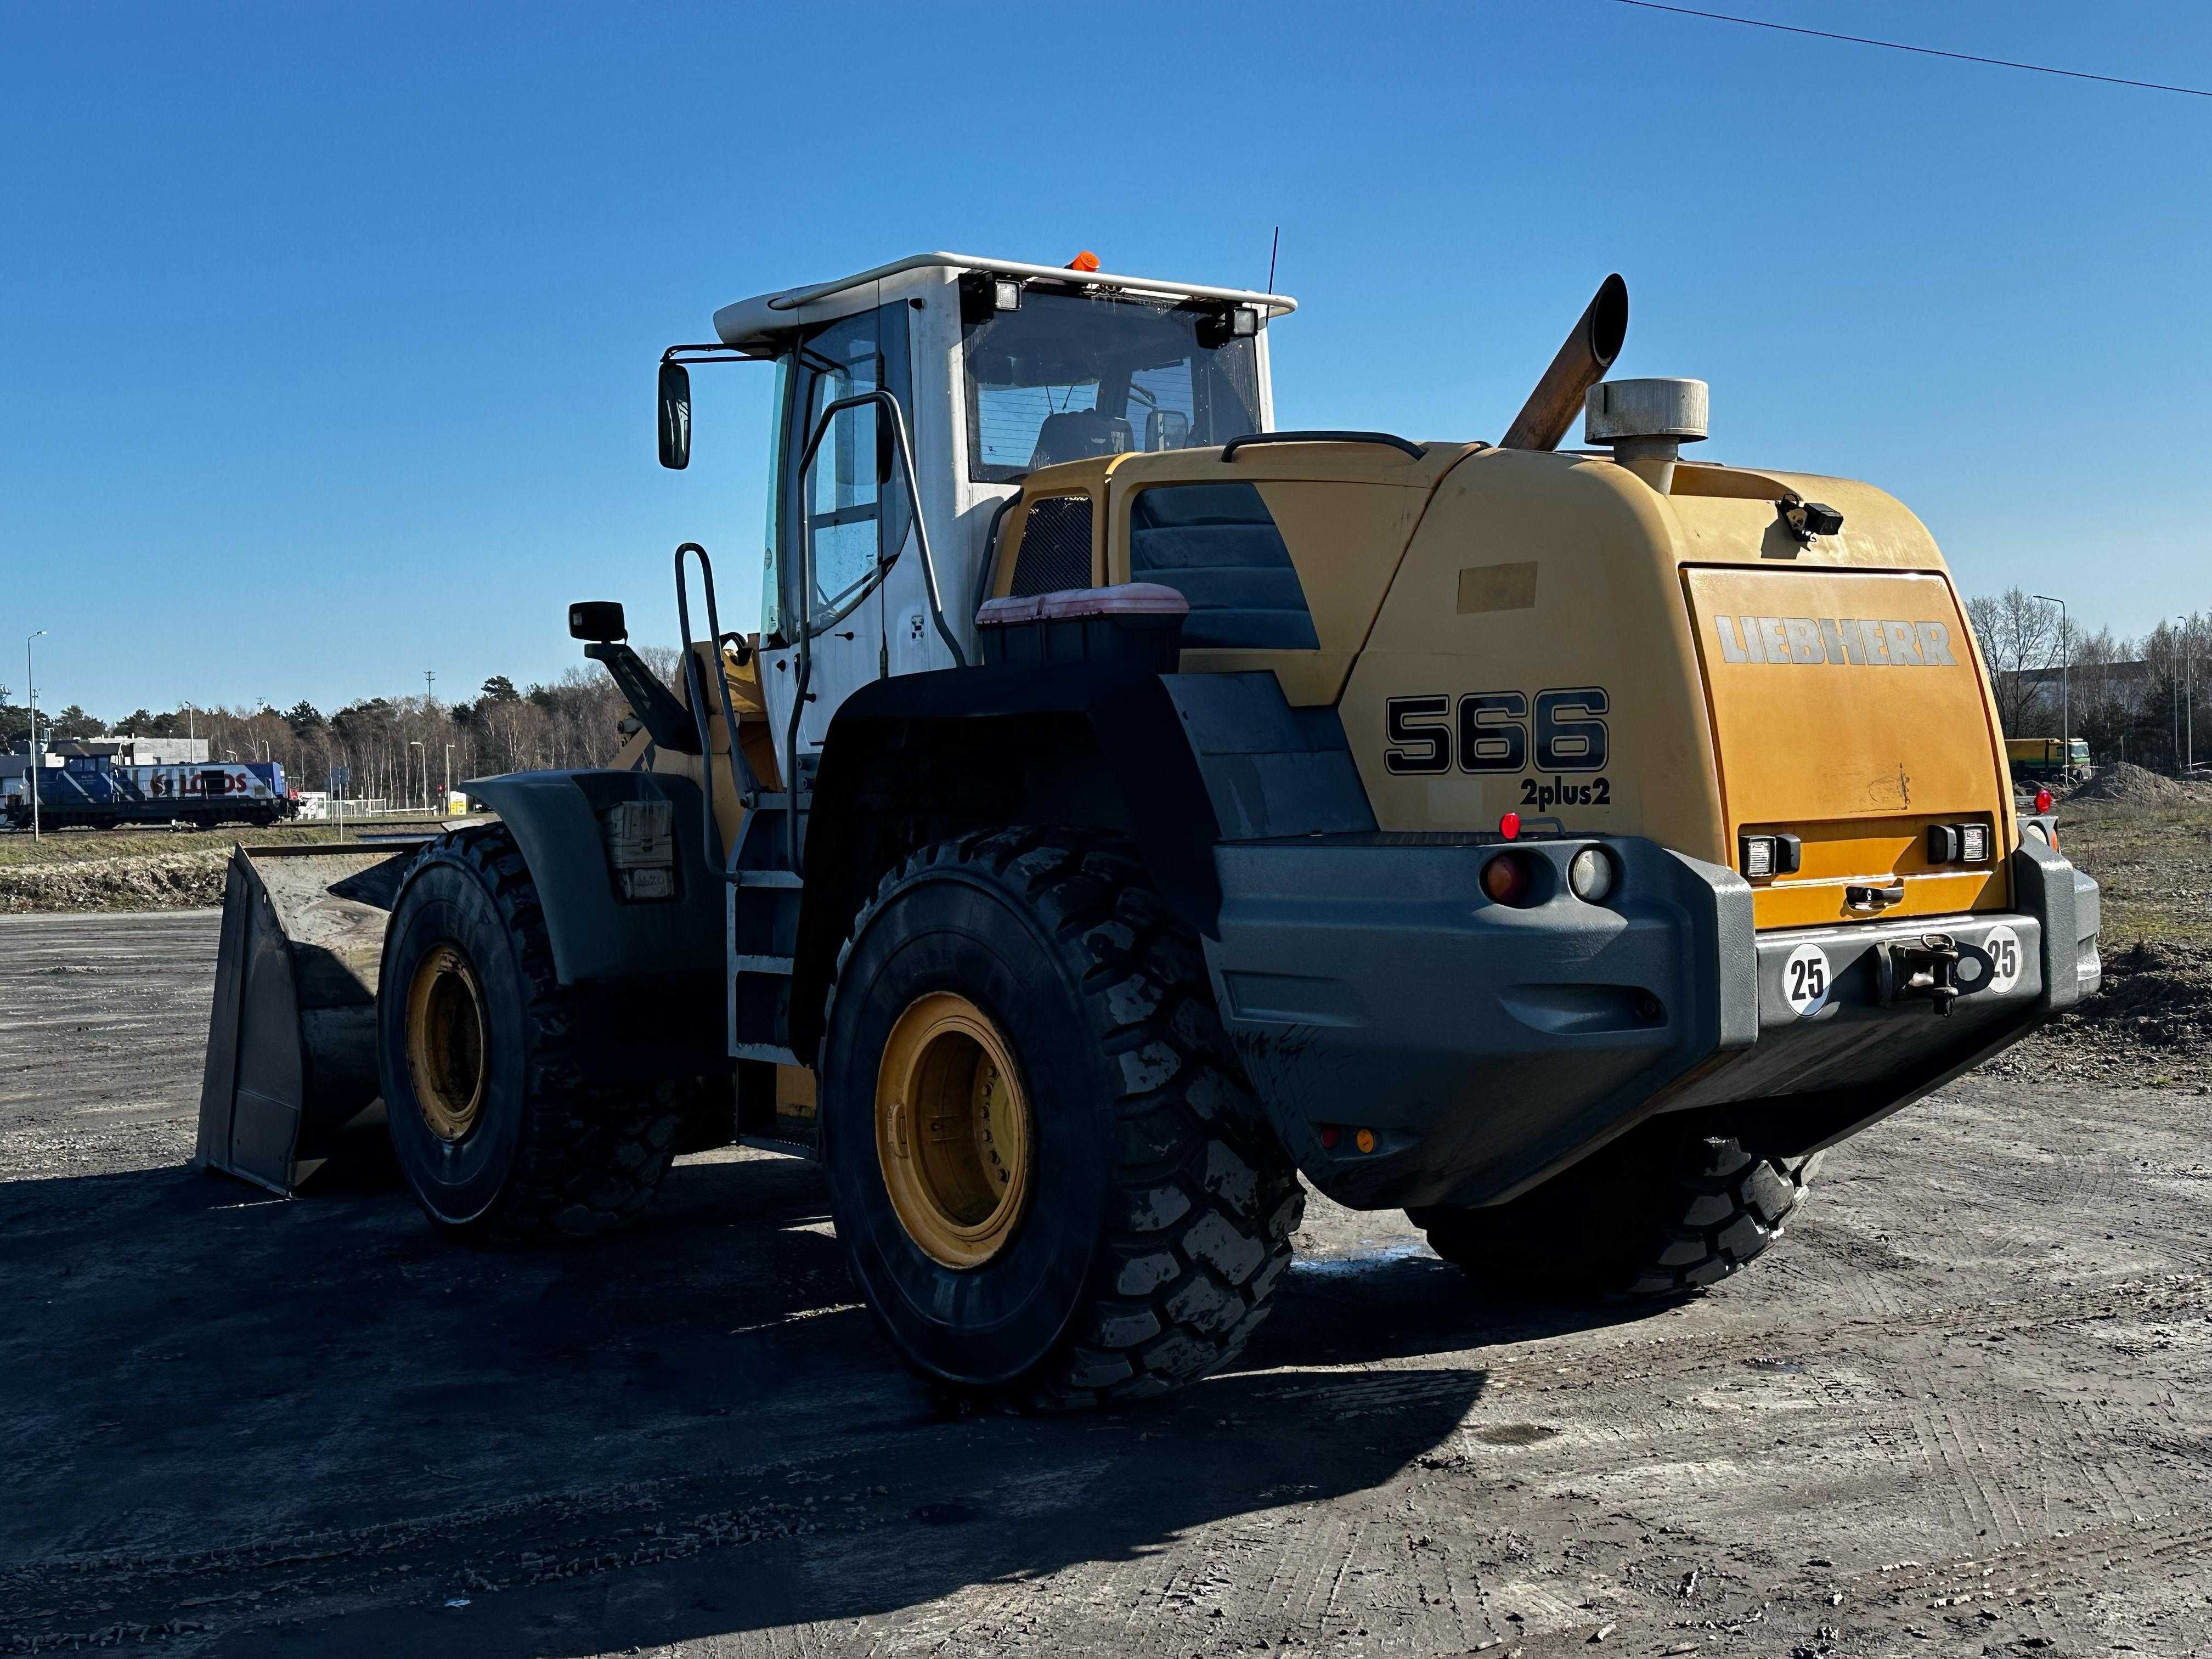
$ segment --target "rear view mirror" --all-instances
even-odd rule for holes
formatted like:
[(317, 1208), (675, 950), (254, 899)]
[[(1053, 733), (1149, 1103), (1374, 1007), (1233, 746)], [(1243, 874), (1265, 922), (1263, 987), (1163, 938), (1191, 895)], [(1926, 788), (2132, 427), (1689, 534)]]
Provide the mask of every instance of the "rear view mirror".
[(1145, 449), (1155, 453), (1181, 449), (1188, 446), (1190, 416), (1183, 411), (1169, 409), (1155, 409), (1146, 416)]
[(680, 362), (663, 362), (659, 371), (659, 444), (660, 465), (668, 469), (681, 470), (688, 467), (690, 441), (690, 392), (688, 369)]
[(569, 630), (571, 637), (593, 643), (608, 643), (626, 639), (627, 632), (623, 606), (618, 602), (576, 602), (569, 607)]

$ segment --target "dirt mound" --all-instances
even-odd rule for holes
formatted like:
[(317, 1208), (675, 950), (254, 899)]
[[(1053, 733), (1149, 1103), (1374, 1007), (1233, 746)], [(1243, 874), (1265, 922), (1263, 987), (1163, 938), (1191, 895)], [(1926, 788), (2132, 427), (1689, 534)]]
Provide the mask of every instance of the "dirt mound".
[(2099, 769), (2094, 778), (2073, 794), (2072, 799), (2155, 803), (2174, 803), (2195, 799), (2194, 792), (2179, 782), (2129, 763), (2122, 762)]
[(2105, 960), (2102, 993), (2086, 1002), (2072, 1018), (2081, 1025), (2118, 1029), (2136, 1042), (2156, 1048), (2202, 1048), (2212, 1032), (2212, 948), (2144, 942), (2112, 953)]
[(2212, 1093), (2212, 946), (2153, 943), (2111, 951), (2104, 957), (2102, 986), (2100, 992), (1985, 1067), (1998, 1076), (2091, 1078), (2120, 1086), (2179, 1085)]
[(61, 864), (0, 867), (0, 914), (11, 913), (187, 908), (220, 905), (229, 851), (214, 848), (144, 858), (100, 860)]

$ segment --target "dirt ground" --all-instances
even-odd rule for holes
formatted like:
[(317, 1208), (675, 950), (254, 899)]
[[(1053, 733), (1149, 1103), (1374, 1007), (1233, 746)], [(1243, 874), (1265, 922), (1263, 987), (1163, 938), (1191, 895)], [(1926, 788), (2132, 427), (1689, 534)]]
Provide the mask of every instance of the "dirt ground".
[(497, 1254), (441, 1243), (403, 1193), (378, 1187), (284, 1201), (188, 1169), (216, 934), (211, 912), (0, 918), (0, 1652), (143, 1644), (188, 1655), (1333, 1655), (2188, 1654), (2212, 1651), (2212, 1105), (2190, 1086), (2140, 1087), (2164, 1061), (2061, 1032), (1832, 1152), (1803, 1220), (1766, 1260), (1697, 1303), (1659, 1313), (1486, 1305), (1395, 1215), (1356, 1215), (1316, 1200), (1275, 1315), (1240, 1367), (1154, 1407), (1071, 1419), (934, 1416), (852, 1299), (811, 1165), (736, 1151), (684, 1160), (643, 1228), (590, 1248)]

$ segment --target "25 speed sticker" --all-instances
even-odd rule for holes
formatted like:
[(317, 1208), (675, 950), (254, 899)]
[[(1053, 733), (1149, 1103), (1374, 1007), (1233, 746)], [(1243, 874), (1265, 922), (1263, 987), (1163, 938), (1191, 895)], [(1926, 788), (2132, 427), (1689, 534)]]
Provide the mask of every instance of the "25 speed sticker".
[(1976, 988), (2000, 992), (2009, 991), (2018, 981), (2023, 964), (2023, 950), (2018, 934), (2010, 926), (2000, 925), (1992, 928), (1982, 941), (1982, 949), (1989, 959), (1989, 978), (1985, 987)]
[(1783, 990), (1791, 1007), (1800, 1018), (1810, 1018), (1825, 1007), (1832, 988), (1831, 968), (1824, 951), (1817, 945), (1808, 944), (1798, 947), (1784, 963), (1782, 973)]

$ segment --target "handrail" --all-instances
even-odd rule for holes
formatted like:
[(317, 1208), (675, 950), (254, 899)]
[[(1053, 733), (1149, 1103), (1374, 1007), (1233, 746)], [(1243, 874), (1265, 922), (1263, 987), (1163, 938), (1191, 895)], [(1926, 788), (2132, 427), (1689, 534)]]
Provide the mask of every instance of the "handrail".
[[(811, 611), (814, 592), (813, 523), (807, 507), (807, 483), (811, 467), (835, 416), (848, 410), (876, 404), (887, 410), (897, 447), (923, 569), (925, 592), (934, 626), (960, 668), (969, 666), (965, 653), (945, 618), (935, 563), (919, 494), (918, 480), (906, 422), (896, 397), (883, 387), (836, 400), (824, 407), (802, 453), (795, 476), (799, 495), (800, 534), (799, 584), (800, 604)], [(812, 640), (882, 584), (902, 550), (896, 549), (879, 562), (870, 586), (837, 615), (817, 625), (811, 616), (804, 616), (798, 633), (799, 663), (786, 742), (787, 829), (792, 869), (802, 869), (798, 829), (798, 735), (811, 681)]]
[(1003, 522), (1009, 511), (1023, 498), (1019, 488), (999, 502), (990, 519), (984, 543), (971, 615), (981, 611), (982, 605), (989, 597), (988, 590), (994, 577), (999, 537)]
[[(714, 841), (714, 761), (705, 691), (690, 625), (685, 555), (697, 555), (716, 663), (716, 679), (732, 761), (733, 781), (738, 781), (740, 802), (748, 811), (757, 805), (762, 787), (744, 754), (726, 678), (720, 662), (721, 635), (711, 561), (702, 545), (686, 541), (675, 550), (674, 560), (680, 631), (691, 706), (702, 746), (704, 848)], [(737, 838), (733, 834), (725, 848), (725, 879), (728, 879), (737, 856)]]
[(1225, 463), (1232, 459), (1238, 448), (1267, 444), (1337, 442), (1361, 443), (1392, 447), (1418, 461), (1425, 457), (1424, 447), (1395, 434), (1372, 431), (1345, 430), (1303, 430), (1255, 433), (1236, 437), (1224, 445), (1221, 459)]

